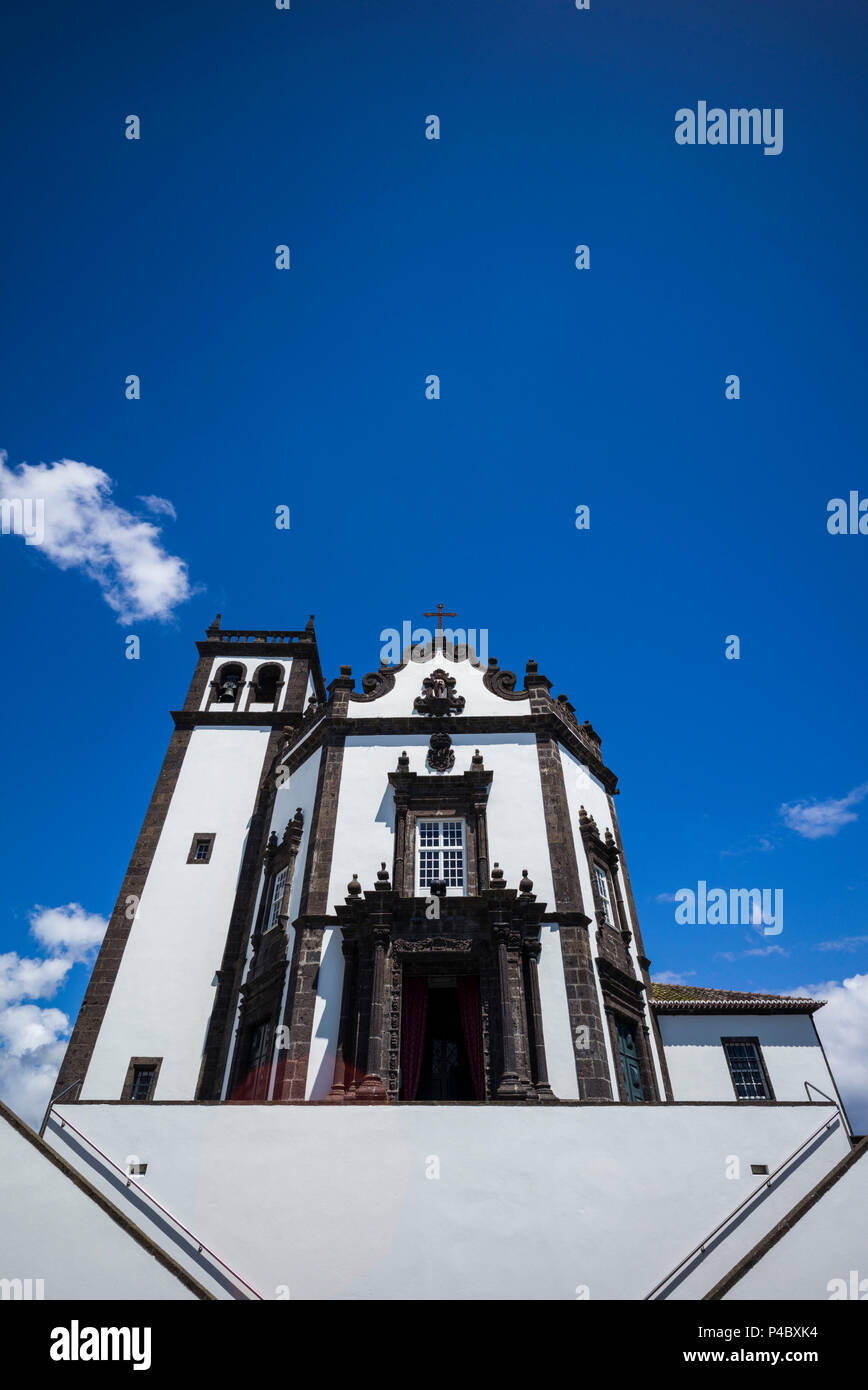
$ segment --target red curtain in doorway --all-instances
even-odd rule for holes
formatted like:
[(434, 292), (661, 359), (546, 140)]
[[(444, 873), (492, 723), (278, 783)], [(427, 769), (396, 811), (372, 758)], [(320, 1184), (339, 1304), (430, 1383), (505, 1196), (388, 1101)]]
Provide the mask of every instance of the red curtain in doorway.
[(481, 1007), (478, 975), (457, 976), (458, 998), (464, 1039), (467, 1052), (475, 1096), (478, 1101), (484, 1100), (484, 1072), (482, 1038)]
[(404, 979), (401, 1018), (401, 1056), (402, 1100), (414, 1102), (419, 1086), (424, 1047), (428, 994), (428, 983), (425, 977), (409, 977)]

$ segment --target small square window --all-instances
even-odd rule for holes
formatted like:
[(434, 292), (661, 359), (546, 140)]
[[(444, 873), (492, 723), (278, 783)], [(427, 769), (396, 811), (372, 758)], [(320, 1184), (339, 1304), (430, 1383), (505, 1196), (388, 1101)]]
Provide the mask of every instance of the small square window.
[(216, 835), (211, 832), (198, 832), (193, 837), (187, 860), (187, 864), (208, 864), (210, 860)]
[(134, 1068), (133, 1078), (130, 1099), (135, 1102), (145, 1102), (150, 1100), (155, 1076), (155, 1068), (150, 1066)]
[(121, 1096), (122, 1102), (146, 1103), (153, 1099), (163, 1058), (139, 1056), (130, 1059)]

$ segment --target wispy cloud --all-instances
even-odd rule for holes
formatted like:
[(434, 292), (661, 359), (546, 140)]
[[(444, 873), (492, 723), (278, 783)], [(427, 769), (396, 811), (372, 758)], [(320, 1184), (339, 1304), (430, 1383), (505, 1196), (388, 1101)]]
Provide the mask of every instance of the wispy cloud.
[(659, 893), (654, 900), (657, 904), (671, 904), (680, 901), (675, 893)]
[(654, 973), (651, 977), (652, 982), (661, 984), (682, 985), (686, 985), (696, 975), (695, 971), (680, 972), (664, 971)]
[(868, 935), (856, 935), (817, 943), (813, 949), (824, 951), (840, 951), (847, 952), (857, 950), (864, 946), (868, 945)]
[[(159, 528), (153, 522), (136, 517), (111, 501), (112, 481), (104, 471), (81, 462), (64, 459), (52, 464), (6, 466), (6, 454), (0, 451), (0, 498), (13, 500), (42, 499), (44, 506), (44, 533), (31, 544), (62, 570), (79, 569), (98, 584), (108, 605), (123, 623), (147, 619), (169, 620), (177, 606), (192, 597), (186, 563), (162, 548)], [(164, 509), (172, 507), (165, 499), (149, 499), (164, 503)]]
[(154, 495), (140, 495), (137, 500), (141, 501), (146, 507), (150, 511), (155, 514), (167, 515), (173, 520), (177, 520), (177, 514), (174, 506), (170, 500)]
[(788, 827), (804, 838), (814, 839), (836, 835), (843, 826), (857, 820), (858, 816), (851, 808), (861, 803), (868, 793), (868, 783), (862, 783), (842, 798), (831, 798), (824, 801), (810, 800), (781, 805), (778, 812)]
[(715, 958), (731, 962), (750, 957), (766, 957), (774, 955), (789, 956), (789, 952), (780, 946), (770, 945), (765, 947), (750, 948), (740, 952), (725, 952), (715, 953)]
[(43, 956), (23, 957), (14, 951), (0, 955), (0, 1094), (5, 1102), (32, 1126), (39, 1126), (64, 1053), (70, 1026), (69, 1017), (59, 1008), (29, 1001), (51, 999), (66, 982), (72, 966), (88, 960), (105, 933), (106, 919), (88, 912), (77, 903), (55, 908), (36, 907), (30, 916), (31, 932), (47, 953)]

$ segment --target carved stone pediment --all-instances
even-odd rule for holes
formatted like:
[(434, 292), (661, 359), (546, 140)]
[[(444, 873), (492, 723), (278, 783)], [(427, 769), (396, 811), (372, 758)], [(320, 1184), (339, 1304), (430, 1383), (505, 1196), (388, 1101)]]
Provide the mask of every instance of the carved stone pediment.
[(441, 667), (423, 679), (423, 694), (415, 699), (414, 708), (417, 713), (439, 717), (447, 716), (453, 713), (460, 714), (465, 707), (465, 698), (455, 694), (455, 677), (449, 674)]

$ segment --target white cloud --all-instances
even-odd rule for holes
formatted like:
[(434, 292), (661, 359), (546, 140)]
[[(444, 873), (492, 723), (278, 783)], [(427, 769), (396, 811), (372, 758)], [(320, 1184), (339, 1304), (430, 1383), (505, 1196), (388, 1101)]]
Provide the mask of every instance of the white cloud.
[(140, 495), (137, 500), (143, 502), (147, 509), (155, 514), (161, 514), (169, 516), (173, 520), (177, 520), (177, 514), (174, 506), (170, 500), (153, 495)]
[(72, 960), (56, 959), (43, 960), (34, 958), (21, 958), (14, 951), (0, 955), (0, 1007), (26, 999), (47, 998), (52, 996), (64, 981), (72, 964)]
[(107, 923), (100, 915), (89, 913), (77, 902), (54, 908), (36, 907), (30, 914), (31, 932), (49, 954), (43, 957), (22, 957), (13, 951), (0, 955), (0, 1097), (30, 1125), (39, 1127), (61, 1063), (70, 1026), (68, 1016), (59, 1009), (21, 1001), (50, 999), (65, 982), (74, 964), (86, 961), (102, 939)]
[(99, 585), (105, 599), (123, 624), (144, 619), (168, 620), (176, 607), (192, 595), (185, 562), (162, 549), (159, 527), (120, 508), (111, 500), (112, 480), (102, 470), (67, 458), (53, 464), (21, 465), (16, 469), (6, 467), (6, 454), (0, 451), (0, 499), (42, 499), (44, 506), (44, 533), (30, 542), (62, 570), (79, 569)]
[(80, 904), (71, 903), (61, 907), (47, 908), (37, 906), (30, 914), (31, 932), (42, 945), (52, 952), (62, 951), (67, 962), (87, 960), (94, 947), (101, 943), (107, 926), (106, 919), (96, 914), (89, 914)]
[(32, 1127), (38, 1128), (48, 1104), (66, 1046), (65, 1039), (69, 1031), (69, 1020), (63, 1012), (55, 1008), (41, 1008), (35, 1005), (20, 1005), (0, 1010), (0, 1093), (5, 1103)]
[(805, 801), (782, 805), (778, 810), (788, 827), (804, 838), (814, 839), (836, 835), (843, 826), (858, 819), (857, 813), (850, 809), (861, 802), (868, 793), (868, 783), (862, 783), (842, 798), (836, 799), (831, 798), (821, 802)]
[(667, 904), (679, 902), (677, 895), (673, 893), (661, 893), (655, 896), (654, 901), (659, 904)]
[(845, 978), (842, 982), (832, 981), (785, 991), (791, 995), (828, 1000), (826, 1005), (813, 1016), (831, 1068), (853, 1127), (857, 1134), (868, 1133), (868, 994), (868, 973)]
[(680, 972), (662, 971), (653, 974), (651, 977), (653, 983), (677, 985), (687, 985), (692, 977), (695, 977), (696, 971)]

